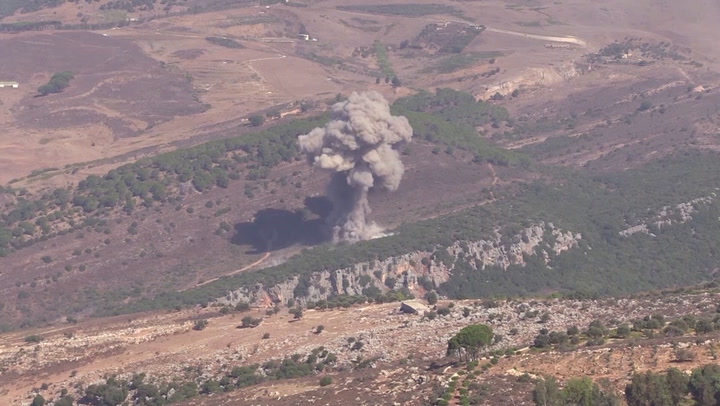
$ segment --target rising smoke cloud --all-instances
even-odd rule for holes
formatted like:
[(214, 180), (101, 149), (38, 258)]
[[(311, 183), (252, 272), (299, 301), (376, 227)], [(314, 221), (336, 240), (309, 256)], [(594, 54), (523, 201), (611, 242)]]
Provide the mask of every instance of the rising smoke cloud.
[(368, 216), (371, 210), (368, 201), (368, 192), (373, 188), (394, 192), (399, 186), (404, 172), (404, 168), (397, 148), (411, 140), (413, 131), (406, 117), (391, 115), (388, 103), (381, 94), (374, 92), (352, 93), (347, 100), (333, 105), (330, 123), (321, 128), (315, 128), (309, 133), (298, 137), (300, 150), (307, 155), (310, 164), (334, 172), (328, 187), (328, 198), (333, 202), (333, 210), (327, 220), (332, 229), (332, 238), (334, 242), (345, 241), (353, 242), (372, 238), (381, 233), (382, 229), (372, 222), (368, 222)]

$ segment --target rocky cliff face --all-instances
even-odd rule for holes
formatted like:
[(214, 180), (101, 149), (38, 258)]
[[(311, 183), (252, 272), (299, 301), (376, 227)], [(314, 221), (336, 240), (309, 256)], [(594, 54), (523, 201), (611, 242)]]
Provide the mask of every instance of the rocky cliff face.
[(520, 74), (513, 78), (505, 80), (495, 85), (488, 87), (479, 97), (483, 100), (488, 100), (498, 93), (504, 96), (511, 94), (514, 90), (518, 89), (544, 87), (551, 86), (568, 81), (589, 71), (587, 67), (583, 65), (572, 62), (555, 67), (532, 67), (527, 69)]
[(658, 210), (655, 215), (642, 220), (639, 223), (619, 232), (620, 236), (627, 237), (636, 233), (644, 233), (654, 237), (656, 235), (650, 230), (653, 228), (658, 230), (666, 226), (685, 223), (693, 219), (692, 215), (696, 213), (699, 207), (710, 205), (718, 195), (714, 192), (707, 196), (698, 198), (672, 206), (664, 206)]
[[(362, 295), (364, 290), (374, 286), (382, 292), (406, 288), (416, 296), (423, 296), (428, 289), (439, 286), (450, 278), (457, 259), (461, 257), (479, 272), (490, 266), (496, 266), (506, 269), (511, 265), (525, 265), (525, 256), (541, 255), (546, 263), (550, 263), (550, 251), (555, 255), (559, 255), (577, 245), (582, 236), (578, 233), (558, 229), (551, 223), (540, 222), (524, 229), (512, 236), (504, 236), (497, 232), (494, 240), (458, 241), (449, 247), (439, 247), (433, 252), (418, 251), (385, 259), (359, 263), (351, 267), (329, 271), (317, 271), (309, 277), (296, 277), (276, 286), (265, 286), (259, 285), (252, 288), (243, 288), (230, 292), (224, 297), (217, 300), (218, 303), (233, 305), (243, 301), (259, 306), (272, 306), (276, 304), (286, 304), (290, 298), (302, 304), (308, 301), (316, 301), (339, 295)], [(306, 295), (302, 297), (294, 297), (299, 284)]]

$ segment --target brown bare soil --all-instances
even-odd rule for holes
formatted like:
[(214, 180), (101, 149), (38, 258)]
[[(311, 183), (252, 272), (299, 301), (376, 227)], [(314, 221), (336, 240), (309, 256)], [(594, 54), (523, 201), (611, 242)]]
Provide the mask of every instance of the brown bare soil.
[[(313, 399), (325, 403), (337, 398), (352, 404), (375, 404), (381, 401), (415, 405), (431, 398), (435, 387), (445, 385), (463, 366), (444, 356), (447, 340), (461, 328), (472, 323), (486, 323), (505, 338), (490, 350), (527, 347), (541, 328), (563, 331), (573, 325), (583, 328), (596, 319), (606, 323), (630, 322), (650, 314), (663, 314), (669, 320), (682, 315), (714, 311), (718, 293), (700, 292), (681, 295), (670, 294), (602, 301), (569, 301), (557, 300), (500, 302), (497, 307), (483, 306), (480, 302), (456, 301), (450, 315), (431, 319), (398, 313), (398, 303), (355, 306), (344, 310), (306, 311), (302, 320), (294, 320), (285, 310), (274, 316), (265, 316), (259, 311), (219, 315), (216, 309), (198, 309), (89, 320), (79, 324), (3, 335), (0, 347), (0, 401), (8, 405), (20, 404), (41, 381), (49, 387), (41, 392), (50, 398), (64, 387), (72, 391), (76, 382), (90, 383), (111, 373), (124, 377), (143, 372), (155, 380), (169, 380), (199, 369), (205, 377), (225, 373), (234, 366), (260, 363), (296, 354), (307, 354), (313, 349), (321, 346), (338, 355), (338, 362), (334, 369), (323, 374), (332, 376), (334, 383), (325, 389), (318, 386), (319, 375), (288, 381), (271, 381), (224, 395), (202, 396), (188, 403), (194, 405), (246, 404), (253, 402), (275, 405), (306, 404)], [(662, 370), (675, 365), (674, 348), (689, 348), (696, 356), (695, 360), (680, 364), (684, 370), (714, 361), (717, 345), (717, 333), (697, 337), (613, 339), (604, 345), (543, 352), (523, 350), (514, 355), (504, 356), (484, 373), (478, 372), (478, 383), (507, 382), (509, 386), (490, 388), (483, 404), (496, 404), (497, 397), (513, 399), (519, 404), (531, 404), (531, 384), (518, 382), (517, 377), (525, 373), (535, 376), (548, 374), (564, 380), (578, 375), (609, 379), (620, 393), (632, 372)], [(240, 319), (247, 315), (264, 318), (259, 327), (239, 329)], [(538, 323), (538, 317), (525, 317), (525, 309), (551, 314), (550, 322)], [(376, 359), (369, 370), (351, 367), (358, 357)], [(209, 319), (209, 325), (201, 331), (192, 330), (194, 320)], [(37, 344), (25, 343), (22, 338), (31, 334), (42, 336), (44, 340)], [(362, 350), (352, 350), (348, 337), (365, 342)], [(326, 328), (320, 335), (313, 332), (319, 324)], [(461, 314), (464, 308), (470, 309), (468, 318)], [(266, 333), (270, 335), (269, 339), (260, 338)]]
[[(50, 34), (21, 34), (0, 40), (0, 52), (7, 56), (0, 63), (7, 80), (15, 80), (21, 83), (20, 89), (5, 89), (12, 98), (2, 106), (5, 128), (0, 141), (4, 155), (11, 158), (0, 163), (1, 181), (6, 182), (36, 169), (52, 167), (61, 168), (69, 164), (106, 157), (116, 153), (117, 142), (128, 144), (134, 141), (122, 139), (137, 137), (150, 127), (177, 117), (201, 113), (205, 108), (193, 95), (192, 85), (179, 74), (162, 67), (157, 61), (143, 54), (139, 47), (129, 42), (92, 33), (72, 32), (60, 32)], [(52, 74), (61, 71), (72, 71), (75, 76), (71, 84), (63, 93), (37, 97), (36, 88), (47, 82)]]

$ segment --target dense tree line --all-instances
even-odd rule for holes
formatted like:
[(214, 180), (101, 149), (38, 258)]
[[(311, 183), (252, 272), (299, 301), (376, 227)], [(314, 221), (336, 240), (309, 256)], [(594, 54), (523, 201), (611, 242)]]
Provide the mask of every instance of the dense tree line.
[[(549, 248), (552, 238), (549, 234), (541, 245), (549, 254), (552, 262), (548, 265), (538, 255), (526, 257), (526, 266), (512, 266), (507, 269), (489, 267), (482, 271), (466, 258), (449, 258), (454, 267), (450, 280), (439, 287), (440, 293), (452, 298), (465, 298), (524, 295), (555, 291), (576, 295), (615, 295), (643, 290), (687, 285), (707, 280), (710, 271), (718, 266), (717, 248), (720, 243), (720, 202), (698, 206), (693, 220), (659, 229), (654, 237), (642, 233), (623, 238), (618, 233), (632, 221), (648, 215), (648, 209), (661, 205), (686, 201), (691, 197), (709, 194), (720, 181), (720, 161), (715, 153), (694, 153), (668, 158), (637, 171), (592, 178), (578, 175), (554, 174), (565, 183), (561, 187), (539, 183), (529, 185), (510, 200), (477, 207), (435, 219), (402, 225), (389, 237), (338, 247), (320, 246), (292, 258), (282, 265), (236, 275), (181, 293), (170, 292), (116, 311), (121, 312), (207, 303), (231, 290), (260, 284), (272, 286), (298, 276), (312, 283), (313, 272), (346, 268), (358, 263), (381, 260), (415, 251), (436, 252), (441, 259), (444, 248), (459, 240), (472, 241), (495, 238), (494, 230), (499, 227), (504, 239), (503, 244), (510, 243), (521, 229), (539, 221), (552, 222), (556, 227), (583, 234), (578, 246), (558, 256)], [(694, 173), (693, 177), (683, 178), (688, 171)]]
[[(110, 10), (115, 9), (124, 10), (131, 13), (138, 10), (143, 11), (153, 10), (157, 1), (158, 0), (114, 0), (116, 1), (111, 1), (100, 6), (100, 10)], [(168, 3), (166, 7), (169, 6), (168, 9), (176, 2), (163, 0), (163, 4)]]
[[(2, 216), (0, 224), (0, 255), (11, 244), (16, 250), (41, 239), (51, 238), (55, 235), (51, 230), (53, 224), (70, 223), (71, 228), (84, 225), (76, 221), (78, 217), (101, 216), (112, 210), (121, 209), (130, 214), (140, 205), (149, 207), (157, 203), (172, 202), (180, 196), (180, 184), (189, 185), (202, 192), (214, 187), (227, 188), (232, 181), (243, 178), (249, 181), (266, 180), (272, 167), (301, 158), (297, 148), (297, 136), (325, 123), (329, 116), (322, 115), (275, 126), (263, 131), (207, 143), (194, 147), (163, 154), (114, 169), (104, 176), (92, 175), (80, 182), (75, 190), (57, 189), (34, 200), (19, 198), (15, 207)], [(470, 151), (479, 163), (487, 161), (503, 164), (526, 162), (525, 157), (497, 147), (477, 136), (474, 126), (493, 120), (505, 119), (507, 111), (477, 101), (470, 95), (447, 89), (439, 89), (436, 94), (423, 93), (415, 98), (401, 99), (393, 108), (407, 115), (418, 137), (433, 143)], [(45, 91), (54, 91), (62, 87), (69, 75), (63, 73), (55, 75)], [(3, 238), (8, 232), (15, 237), (9, 242)], [(39, 221), (44, 225), (41, 229), (34, 226)]]
[(501, 165), (518, 164), (526, 165), (530, 162), (525, 156), (496, 146), (482, 137), (478, 137), (476, 127), (491, 123), (498, 124), (509, 120), (509, 113), (505, 109), (483, 101), (476, 101), (473, 95), (449, 89), (437, 89), (435, 94), (423, 91), (415, 95), (399, 99), (392, 106), (392, 113), (408, 117), (414, 130), (415, 136), (436, 144), (467, 151), (473, 154), (476, 162), (488, 162)]
[[(719, 265), (720, 221), (720, 205), (716, 200), (709, 204), (696, 204), (692, 220), (661, 227), (651, 226), (652, 235), (640, 233), (627, 237), (620, 236), (620, 231), (645, 220), (650, 222), (661, 208), (712, 194), (720, 182), (716, 154), (682, 153), (639, 169), (618, 174), (591, 177), (578, 174), (554, 174), (565, 183), (560, 187), (539, 183), (530, 184), (510, 202), (500, 203), (493, 208), (507, 219), (522, 219), (529, 223), (541, 221), (552, 222), (556, 227), (583, 234), (578, 247), (556, 256), (548, 247), (552, 237), (540, 244), (540, 248), (548, 252), (552, 263), (547, 265), (538, 255), (526, 257), (526, 266), (512, 265), (507, 270), (489, 267), (483, 272), (477, 272), (473, 263), (461, 258), (457, 260), (451, 280), (440, 288), (441, 292), (451, 297), (471, 297), (501, 295), (524, 295), (539, 291), (584, 292), (597, 295), (613, 295), (648, 289), (654, 289), (698, 283), (709, 279), (710, 271)], [(517, 226), (510, 225), (507, 229), (512, 235)]]
[(9, 16), (18, 11), (23, 13), (27, 13), (40, 10), (44, 8), (49, 8), (56, 7), (63, 4), (66, 0), (2, 0), (0, 3), (0, 17)]
[(607, 385), (601, 386), (594, 382), (588, 377), (573, 378), (567, 381), (561, 390), (558, 381), (552, 377), (548, 377), (541, 380), (537, 383), (533, 392), (533, 399), (536, 405), (543, 406), (619, 406), (620, 404), (618, 399)]
[(700, 406), (711, 406), (720, 403), (720, 365), (711, 364), (693, 369), (689, 376), (674, 367), (663, 373), (644, 372), (634, 374), (631, 383), (626, 386), (625, 396), (629, 406), (643, 406), (647, 405), (662, 406), (675, 406), (683, 404), (694, 404)]
[(34, 31), (48, 29), (57, 29), (63, 24), (59, 21), (39, 21), (35, 22), (26, 22), (4, 23), (0, 23), (0, 32), (11, 32), (30, 31)]
[[(221, 377), (208, 378), (203, 376), (193, 376), (190, 370), (188, 378), (178, 377), (169, 382), (151, 382), (144, 373), (136, 374), (129, 380), (122, 380), (113, 376), (100, 383), (89, 385), (78, 402), (84, 405), (117, 405), (129, 403), (144, 406), (160, 406), (180, 403), (199, 396), (229, 392), (268, 381), (293, 379), (313, 375), (335, 365), (338, 356), (319, 346), (304, 357), (298, 354), (279, 360), (272, 360), (262, 364), (257, 364), (229, 367)], [(63, 395), (65, 399), (72, 403), (72, 398)], [(62, 403), (60, 399), (55, 401), (56, 406)]]

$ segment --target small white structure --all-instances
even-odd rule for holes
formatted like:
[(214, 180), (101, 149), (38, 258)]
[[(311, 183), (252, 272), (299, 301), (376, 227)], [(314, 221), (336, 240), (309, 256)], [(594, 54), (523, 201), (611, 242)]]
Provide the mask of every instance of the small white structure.
[(14, 81), (0, 81), (0, 88), (10, 87), (15, 88), (19, 88), (19, 83)]
[(307, 34), (298, 34), (298, 37), (306, 41), (310, 40), (310, 36)]
[(422, 315), (425, 313), (430, 311), (430, 308), (425, 305), (417, 300), (409, 300), (407, 301), (401, 302), (400, 312), (407, 314), (413, 314)]

